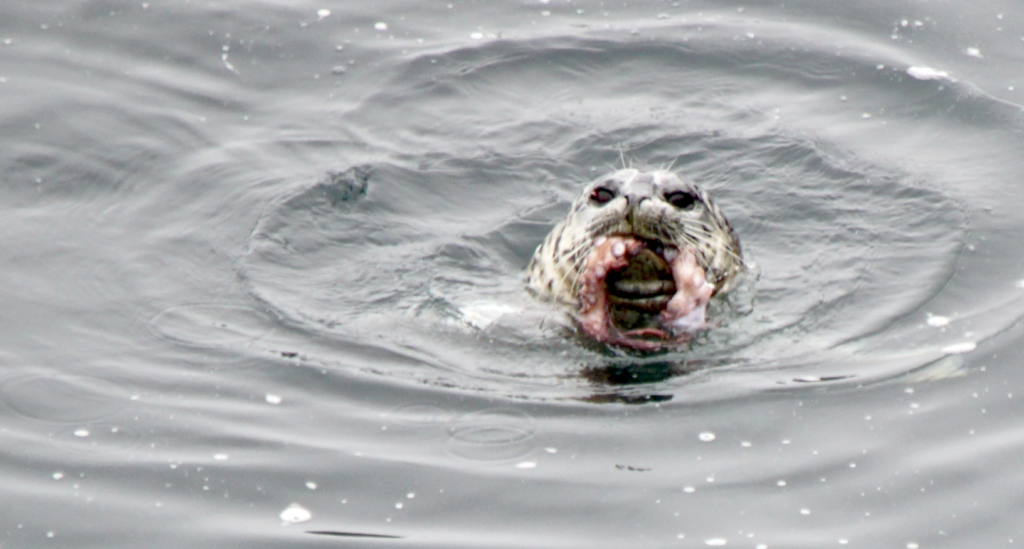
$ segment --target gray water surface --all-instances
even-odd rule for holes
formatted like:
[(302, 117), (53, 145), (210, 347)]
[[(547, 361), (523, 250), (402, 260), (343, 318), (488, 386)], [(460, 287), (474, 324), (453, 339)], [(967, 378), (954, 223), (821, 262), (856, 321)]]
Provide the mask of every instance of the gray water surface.
[[(598, 2), (189, 3), (53, 2), (0, 4), (0, 295), (5, 306), (0, 318), (0, 547), (867, 547), (998, 547), (1024, 543), (1021, 412), (1024, 297), (1024, 108), (1024, 9), (1013, 3), (871, 3)], [(738, 289), (712, 306), (716, 326), (687, 348), (651, 356), (594, 347), (563, 325), (536, 322), (547, 312), (524, 292), (522, 273), (533, 251), (586, 182), (624, 163), (646, 168), (669, 166), (711, 192), (738, 232), (750, 270)]]

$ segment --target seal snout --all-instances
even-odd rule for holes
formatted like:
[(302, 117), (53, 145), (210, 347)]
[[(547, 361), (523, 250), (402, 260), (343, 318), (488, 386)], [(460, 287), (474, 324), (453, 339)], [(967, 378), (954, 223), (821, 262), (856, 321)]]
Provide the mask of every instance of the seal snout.
[(656, 189), (654, 179), (650, 174), (638, 174), (624, 184), (621, 192), (626, 201), (626, 208), (625, 217), (628, 223), (632, 226), (636, 226), (635, 219), (638, 216), (643, 202), (654, 197)]

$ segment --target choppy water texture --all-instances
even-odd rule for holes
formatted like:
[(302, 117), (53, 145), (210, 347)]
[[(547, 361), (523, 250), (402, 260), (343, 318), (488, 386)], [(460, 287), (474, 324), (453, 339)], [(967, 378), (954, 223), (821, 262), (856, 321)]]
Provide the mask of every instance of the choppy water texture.
[[(845, 6), (642, 2), (611, 6), (594, 1), (551, 2), (246, 4), (60, 2), (0, 5), (0, 263), (4, 312), (0, 317), (1, 546), (6, 547), (707, 547), (998, 547), (1024, 542), (1019, 465), (1024, 299), (1024, 109), (1024, 11), (1014, 3), (856, 3)], [(585, 183), (625, 163), (647, 168), (668, 166), (712, 193), (740, 236), (750, 271), (739, 288), (711, 308), (717, 325), (686, 349), (646, 357), (587, 345), (524, 293), (522, 272), (532, 253)]]

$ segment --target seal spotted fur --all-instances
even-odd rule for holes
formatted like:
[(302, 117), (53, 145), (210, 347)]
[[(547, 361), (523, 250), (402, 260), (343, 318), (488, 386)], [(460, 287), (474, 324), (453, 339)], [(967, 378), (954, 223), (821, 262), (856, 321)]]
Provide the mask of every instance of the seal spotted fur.
[(644, 172), (625, 168), (590, 183), (574, 203), (567, 217), (557, 224), (536, 251), (528, 268), (528, 286), (537, 297), (563, 305), (573, 314), (582, 331), (599, 342), (644, 350), (655, 350), (688, 342), (694, 332), (706, 327), (705, 312), (710, 297), (728, 290), (743, 268), (740, 245), (730, 225), (707, 194), (667, 170)]

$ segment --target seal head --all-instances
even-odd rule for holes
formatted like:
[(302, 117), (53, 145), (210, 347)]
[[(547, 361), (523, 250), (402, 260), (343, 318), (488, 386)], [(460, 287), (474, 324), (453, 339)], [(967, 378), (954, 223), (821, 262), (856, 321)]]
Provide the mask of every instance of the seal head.
[(528, 287), (537, 297), (564, 305), (574, 316), (583, 332), (597, 341), (642, 350), (655, 350), (688, 342), (694, 333), (707, 327), (704, 314), (710, 297), (728, 290), (743, 268), (740, 245), (730, 225), (707, 194), (669, 171), (646, 172), (626, 168), (590, 183), (575, 201), (569, 214), (557, 225), (537, 249), (528, 268)]

